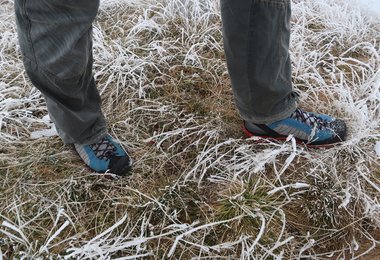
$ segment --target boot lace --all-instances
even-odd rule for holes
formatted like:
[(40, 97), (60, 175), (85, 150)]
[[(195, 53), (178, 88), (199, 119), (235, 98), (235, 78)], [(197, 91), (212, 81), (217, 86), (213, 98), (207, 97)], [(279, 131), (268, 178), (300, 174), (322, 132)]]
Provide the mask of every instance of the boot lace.
[(112, 142), (107, 138), (103, 138), (102, 140), (94, 144), (89, 145), (95, 154), (100, 160), (109, 159), (115, 155), (116, 149), (116, 148)]
[(329, 128), (329, 123), (321, 118), (311, 113), (305, 112), (300, 109), (296, 109), (296, 110), (290, 117), (295, 119), (295, 120), (303, 122), (310, 126), (310, 127), (320, 129), (318, 130), (322, 130), (324, 129)]

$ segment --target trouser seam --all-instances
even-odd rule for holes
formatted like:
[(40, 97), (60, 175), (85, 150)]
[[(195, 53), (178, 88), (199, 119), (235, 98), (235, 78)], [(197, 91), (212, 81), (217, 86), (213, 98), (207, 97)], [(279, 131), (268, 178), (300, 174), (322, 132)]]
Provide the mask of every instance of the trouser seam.
[(26, 5), (28, 0), (24, 0), (22, 6), (23, 12), (27, 21), (27, 28), (26, 28), (28, 39), (30, 46), (31, 52), (32, 50), (32, 56), (34, 57), (31, 57), (38, 68), (39, 64), (37, 63), (37, 59), (36, 59), (34, 47), (31, 35), (31, 25), (32, 27), (31, 21), (27, 12), (27, 8)]
[[(247, 31), (247, 35), (248, 39), (247, 43), (246, 50), (248, 50), (248, 53), (251, 53), (251, 37), (250, 37), (253, 20), (252, 15), (253, 10), (254, 6), (256, 0), (252, 0), (251, 3), (249, 10), (250, 17), (249, 21), (249, 25)], [(250, 60), (252, 59), (251, 55), (246, 55), (246, 75), (249, 89), (248, 94), (249, 92), (249, 100), (252, 100), (252, 93), (250, 76)]]

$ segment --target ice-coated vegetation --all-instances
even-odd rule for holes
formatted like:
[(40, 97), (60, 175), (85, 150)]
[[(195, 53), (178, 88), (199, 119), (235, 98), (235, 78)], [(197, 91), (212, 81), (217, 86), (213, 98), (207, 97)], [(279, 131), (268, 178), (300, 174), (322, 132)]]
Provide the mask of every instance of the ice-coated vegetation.
[(349, 127), (348, 141), (329, 149), (308, 149), (295, 143), (291, 137), (283, 144), (254, 139), (245, 139), (240, 129), (240, 120), (235, 108), (224, 57), (219, 5), (217, 0), (145, 0), (141, 1), (103, 1), (94, 25), (94, 72), (111, 132), (133, 154), (135, 165), (132, 175), (125, 179), (111, 180), (90, 172), (81, 162), (71, 146), (65, 146), (56, 135), (49, 119), (42, 95), (32, 86), (25, 73), (18, 48), (12, 1), (0, 1), (0, 259), (302, 259), (358, 259), (362, 256), (372, 259), (379, 254), (380, 200), (380, 23), (378, 18), (350, 5), (346, 0), (332, 0), (293, 1), (291, 49), (294, 87), (301, 92), (300, 106), (308, 110), (331, 114), (346, 120)]

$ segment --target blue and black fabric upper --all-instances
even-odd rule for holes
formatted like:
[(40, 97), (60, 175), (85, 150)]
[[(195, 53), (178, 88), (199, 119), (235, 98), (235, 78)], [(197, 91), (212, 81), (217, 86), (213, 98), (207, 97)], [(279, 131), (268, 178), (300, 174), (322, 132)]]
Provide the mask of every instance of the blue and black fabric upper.
[(106, 135), (105, 137), (98, 142), (93, 144), (86, 145), (74, 144), (76, 150), (82, 159), (90, 168), (99, 173), (104, 173), (106, 172), (122, 176), (124, 176), (128, 174), (132, 167), (132, 160), (128, 153), (122, 148), (120, 144), (113, 139), (110, 135)]
[(337, 119), (327, 115), (321, 114), (316, 114), (309, 112), (302, 111), (301, 109), (297, 109), (290, 117), (268, 124), (256, 124), (248, 122), (245, 122), (244, 126), (246, 130), (249, 133), (254, 136), (259, 136), (272, 138), (276, 139), (285, 138), (290, 135), (292, 135), (299, 141), (308, 145), (323, 145), (337, 143), (345, 140), (347, 135), (347, 128), (345, 123), (343, 120)]

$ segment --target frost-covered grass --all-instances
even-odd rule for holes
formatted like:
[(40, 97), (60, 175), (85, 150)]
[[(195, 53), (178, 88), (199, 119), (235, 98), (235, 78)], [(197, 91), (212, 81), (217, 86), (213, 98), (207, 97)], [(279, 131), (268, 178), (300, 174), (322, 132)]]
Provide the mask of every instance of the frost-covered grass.
[(213, 0), (104, 1), (94, 26), (94, 70), (111, 131), (131, 152), (136, 162), (132, 176), (119, 180), (110, 180), (91, 173), (80, 161), (71, 146), (64, 146), (58, 137), (38, 137), (51, 127), (43, 98), (28, 80), (23, 69), (17, 44), (12, 2), (2, 0), (0, 9), (0, 259), (24, 258), (111, 259), (300, 259), (358, 259), (361, 255), (378, 249), (380, 221), (380, 163), (374, 147), (380, 138), (380, 22), (373, 17), (366, 16), (343, 0), (293, 1), (291, 54), (293, 59), (294, 86), (302, 92), (300, 105), (309, 110), (332, 114), (347, 120), (350, 130), (348, 140), (340, 145), (330, 149), (308, 150), (290, 140), (283, 144), (244, 139), (240, 129), (240, 120), (234, 106), (223, 53), (220, 18), (218, 2)]

